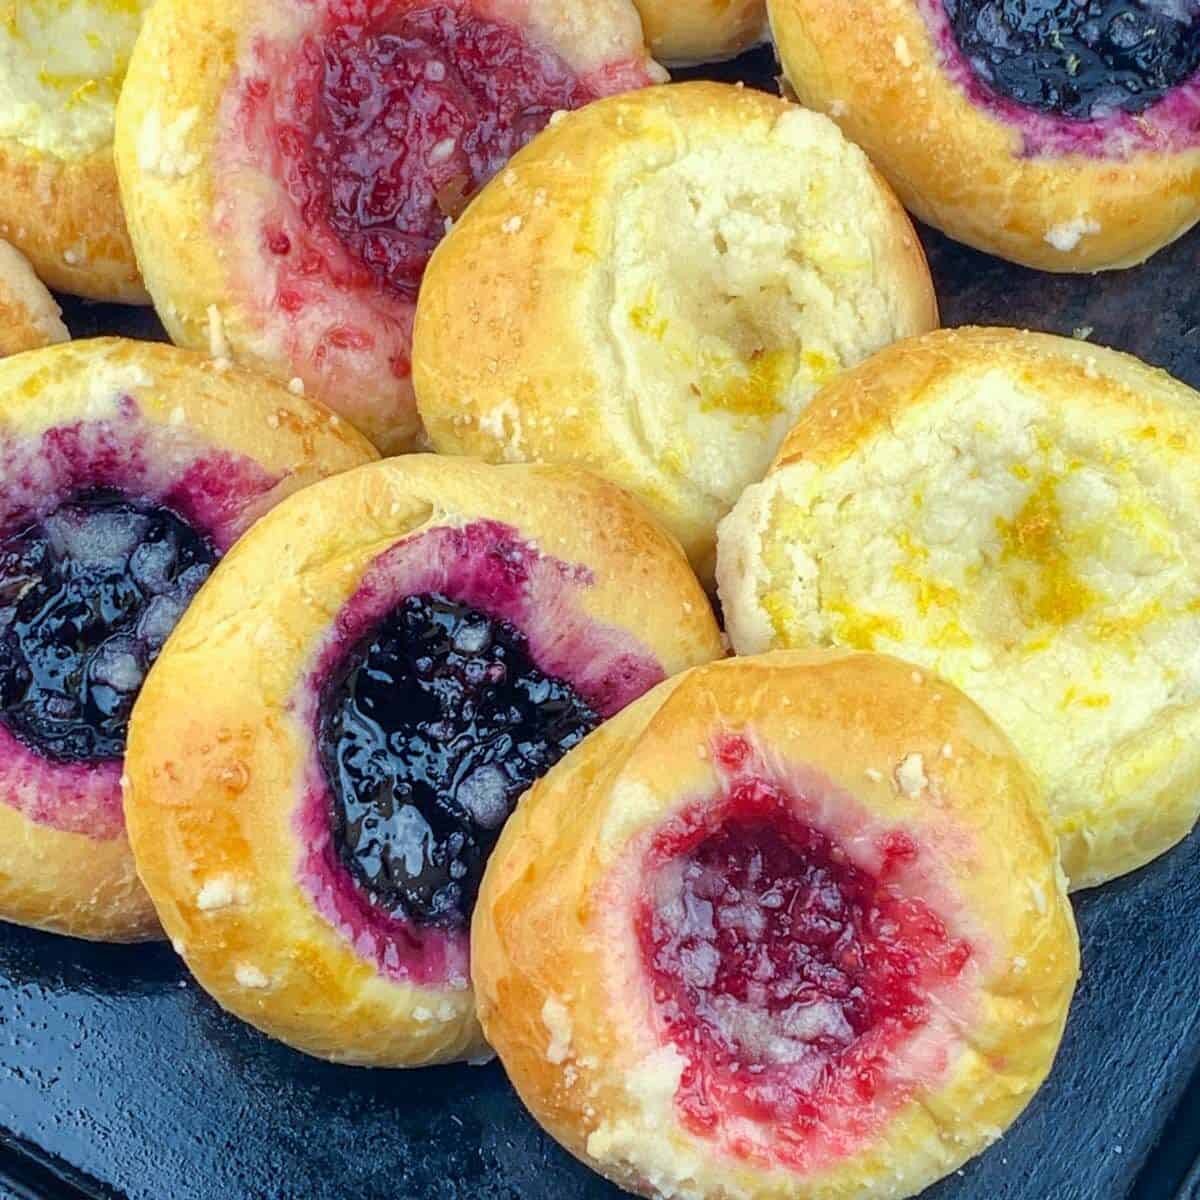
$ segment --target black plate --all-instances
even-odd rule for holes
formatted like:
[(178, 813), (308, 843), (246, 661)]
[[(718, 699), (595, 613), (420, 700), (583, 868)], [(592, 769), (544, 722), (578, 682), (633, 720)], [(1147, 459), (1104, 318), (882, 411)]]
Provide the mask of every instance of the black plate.
[[(314, 1062), (264, 1038), (219, 1010), (191, 981), (167, 947), (97, 947), (0, 925), (0, 1200), (566, 1200), (612, 1200), (618, 1193), (555, 1147), (523, 1112), (498, 1066), (371, 1073)], [(1200, 1011), (1196, 965), (1200, 957), (1200, 840), (1200, 834), (1137, 875), (1077, 898), (1086, 970), (1054, 1075), (1019, 1123), (996, 1147), (927, 1194), (929, 1200), (1200, 1200)], [(1014, 324), (1081, 336), (1134, 352), (1200, 388), (1200, 233), (1182, 240), (1141, 269), (1100, 277), (1053, 277), (1005, 265), (923, 230), (947, 323)], [(162, 336), (148, 314), (72, 303), (67, 317), (76, 335), (110, 332)], [(744, 61), (725, 77), (769, 79), (774, 65), (764, 53)]]

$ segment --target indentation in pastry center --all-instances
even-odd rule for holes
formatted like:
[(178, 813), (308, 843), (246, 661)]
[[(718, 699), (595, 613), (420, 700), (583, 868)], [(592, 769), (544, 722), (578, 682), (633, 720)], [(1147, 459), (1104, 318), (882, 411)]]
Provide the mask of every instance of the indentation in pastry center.
[(47, 516), (0, 541), (0, 718), (13, 734), (32, 749), (54, 761), (75, 762), (113, 759), (123, 755), (129, 716), (144, 677), (182, 613), (216, 562), (216, 550), (188, 523), (166, 507), (145, 503), (109, 489), (79, 493)]
[(787, 1122), (820, 1117), (823, 1105), (843, 1100), (846, 1087), (864, 1105), (873, 1099), (890, 1050), (928, 1021), (930, 989), (958, 976), (972, 953), (921, 900), (904, 895), (893, 877), (897, 867), (917, 860), (918, 848), (906, 834), (890, 833), (883, 841), (878, 875), (854, 864), (836, 840), (794, 816), (786, 796), (765, 781), (745, 780), (735, 785), (719, 826), (687, 823), (659, 838), (661, 862), (648, 885), (638, 933), (663, 1030), (688, 1060), (677, 1100), (696, 1128), (711, 1129), (726, 1115)]
[(408, 596), (352, 654), (322, 696), (319, 723), (321, 762), (331, 788), (333, 830), (341, 860), (373, 902), (392, 914), (422, 924), (457, 928), (466, 924), (488, 854), (520, 795), (601, 720), (568, 683), (541, 672), (532, 660), (526, 638), (515, 626), (436, 593)]
[[(331, 5), (332, 25), (319, 44), (313, 42), (305, 52), (317, 75), (307, 143), (287, 182), (310, 227), (328, 227), (376, 280), (407, 299), (415, 298), (426, 263), (435, 246), (475, 192), (560, 109), (576, 108), (593, 97), (569, 67), (549, 49), (530, 43), (518, 28), (481, 18), (463, 4), (436, 4), (395, 13), (395, 5), (377, 0), (342, 0)], [(279, 242), (274, 251), (287, 253), (289, 248)]]
[(810, 114), (786, 114), (771, 135), (752, 127), (739, 139), (705, 141), (680, 130), (678, 157), (622, 178), (613, 201), (612, 234), (582, 243), (589, 254), (613, 266), (598, 302), (611, 307), (608, 329), (614, 381), (636, 410), (638, 447), (675, 487), (703, 494), (717, 511), (734, 502), (749, 481), (763, 474), (782, 438), (819, 387), (843, 368), (895, 338), (898, 328), (890, 266), (881, 266), (875, 241), (890, 218), (865, 163)]
[(1085, 121), (1119, 110), (1132, 114), (1141, 113), (1200, 71), (1200, 0), (1000, 0), (944, 0), (956, 42), (982, 82), (997, 93), (1026, 107)]

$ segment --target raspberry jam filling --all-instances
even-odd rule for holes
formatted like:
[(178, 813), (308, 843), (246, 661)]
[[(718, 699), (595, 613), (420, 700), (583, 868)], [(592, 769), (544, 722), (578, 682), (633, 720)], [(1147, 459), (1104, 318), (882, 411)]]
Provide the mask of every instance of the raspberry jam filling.
[(390, 915), (421, 925), (465, 928), (487, 858), (520, 795), (599, 722), (600, 717), (566, 682), (543, 673), (533, 662), (526, 637), (512, 625), (443, 595), (426, 593), (407, 597), (354, 649), (323, 695), (319, 720), (320, 757), (331, 790), (333, 835), (340, 859), (371, 900)]
[(802, 1163), (820, 1123), (853, 1127), (892, 1107), (905, 1091), (893, 1067), (900, 1051), (931, 1021), (937, 994), (960, 976), (972, 953), (928, 905), (899, 884), (920, 856), (914, 841), (901, 831), (884, 835), (875, 871), (853, 863), (839, 841), (804, 819), (782, 789), (759, 778), (736, 780), (722, 801), (679, 817), (658, 834), (650, 850), (648, 882), (635, 920), (661, 1030), (687, 1061), (675, 1101), (692, 1131), (707, 1134), (738, 1118), (775, 1125), (781, 1156)]
[(212, 569), (217, 552), (190, 524), (167, 508), (107, 488), (79, 492), (49, 514), (0, 541), (0, 720), (19, 741), (45, 758), (61, 763), (88, 763), (119, 759), (123, 753), (129, 716), (144, 677), (186, 606)]
[[(466, 6), (442, 3), (404, 10), (390, 0), (337, 0), (329, 5), (329, 25), (321, 38), (307, 41), (300, 63), (298, 128), (284, 127), (276, 134), (286, 162), (287, 185), (309, 231), (329, 229), (370, 279), (404, 299), (414, 300), (429, 256), (445, 232), (447, 219), (457, 217), (471, 196), (559, 110), (578, 107), (595, 96), (553, 52), (530, 43), (517, 28), (478, 17)], [(296, 248), (284, 230), (267, 232), (268, 250), (279, 256), (299, 256), (303, 273), (315, 274), (320, 261), (311, 248)]]
[(1143, 112), (1200, 71), (1200, 0), (944, 0), (954, 39), (980, 81), (994, 93), (1024, 107), (1084, 122), (1119, 111), (1135, 115)]

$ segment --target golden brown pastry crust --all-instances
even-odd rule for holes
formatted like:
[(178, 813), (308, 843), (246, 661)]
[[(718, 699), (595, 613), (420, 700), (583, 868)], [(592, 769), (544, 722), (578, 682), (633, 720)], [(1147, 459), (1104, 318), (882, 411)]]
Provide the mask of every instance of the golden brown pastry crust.
[(940, 64), (933, 37), (916, 0), (854, 0), (830, 6), (821, 0), (768, 0), (771, 28), (788, 82), (802, 102), (835, 118), (849, 137), (864, 148), (912, 212), (960, 241), (1016, 262), (1049, 271), (1078, 272), (1133, 266), (1187, 231), (1200, 217), (1200, 147), (1174, 153), (1135, 152), (1126, 159), (1082, 155), (1043, 156), (1022, 154), (1022, 133), (972, 102)]
[(16, 809), (0, 802), (0, 918), (35, 928), (94, 941), (137, 942), (161, 938), (161, 929), (136, 874), (126, 838), (122, 837), (104, 841), (32, 822)]
[(333, 624), (379, 555), (411, 535), (488, 520), (510, 525), (542, 553), (590, 569), (593, 581), (579, 596), (589, 618), (635, 637), (670, 673), (723, 654), (713, 612), (679, 549), (624, 492), (579, 470), (518, 466), (499, 468), (420, 455), (392, 459), (312, 488), (263, 519), (226, 559), (181, 622), (142, 692), (131, 726), (126, 810), (138, 866), (165, 928), (198, 979), (222, 1005), (274, 1036), (312, 1055), (363, 1065), (411, 1066), (484, 1054), (469, 987), (421, 986), (381, 973), (318, 911), (297, 875), (303, 847), (294, 827), (313, 744), (312, 728), (295, 710)]
[[(122, 392), (133, 396), (147, 426), (190, 431), (219, 450), (247, 456), (281, 480), (260, 502), (264, 507), (325, 474), (358, 465), (375, 456), (368, 444), (343, 421), (265, 380), (236, 370), (217, 372), (205, 357), (166, 346), (109, 338), (61, 345), (0, 360), (0, 431), (7, 437), (37, 437), (49, 429), (108, 416), (108, 403)], [(82, 938), (111, 941), (138, 941), (162, 936), (148, 897), (137, 880), (126, 835), (101, 839), (34, 821), (12, 804), (0, 802), (0, 918)]]
[(142, 283), (122, 211), (110, 146), (79, 160), (66, 160), (28, 150), (15, 142), (0, 140), (0, 236), (13, 243), (30, 261), (39, 277), (51, 288), (95, 300), (137, 305), (148, 304), (150, 299)]
[(420, 297), (414, 343), (414, 379), (422, 418), (435, 450), (499, 461), (566, 462), (592, 469), (640, 496), (681, 542), (702, 578), (711, 578), (715, 526), (746, 484), (760, 476), (791, 421), (825, 377), (895, 339), (936, 326), (936, 305), (922, 249), (903, 210), (863, 157), (823, 118), (759, 92), (711, 82), (656, 87), (601, 101), (564, 117), (515, 157), (509, 168), (483, 190), (432, 257)]
[(42, 282), (38, 279), (26, 258), (9, 243), (0, 241), (0, 356), (36, 349), (69, 339), (69, 334), (61, 319), (61, 310)]
[[(575, 749), (524, 797), (488, 866), (473, 924), (473, 974), (483, 1026), (521, 1097), (541, 1124), (572, 1153), (623, 1187), (641, 1194), (748, 1200), (898, 1197), (912, 1195), (987, 1146), (1019, 1114), (1051, 1067), (1078, 971), (1078, 943), (1051, 835), (1036, 784), (1004, 736), (957, 690), (892, 658), (844, 653), (779, 653), (715, 663), (664, 683)], [(622, 913), (612, 907), (647, 835), (685, 807), (720, 790), (713, 738), (726, 731), (742, 735), (782, 771), (809, 767), (846, 792), (884, 829), (902, 826), (924, 848), (961, 912), (941, 915), (975, 937), (980, 961), (973, 1009), (938, 1086), (917, 1090), (860, 1149), (804, 1174), (726, 1154), (684, 1129), (671, 1107), (675, 1081), (648, 1019), (649, 990)]]
[(681, 66), (722, 60), (731, 58), (767, 40), (768, 34), (765, 0), (636, 0), (649, 46), (656, 59), (670, 66)]
[[(342, 413), (387, 454), (413, 450), (421, 440), (408, 369), (397, 372), (392, 360), (409, 355), (408, 334), (387, 299), (366, 298), (326, 280), (322, 304), (306, 309), (300, 327), (281, 322), (273, 286), (278, 266), (264, 248), (264, 229), (243, 230), (227, 216), (229, 206), (255, 212), (283, 193), (282, 185), (256, 163), (228, 163), (226, 126), (238, 119), (233, 89), (241, 72), (255, 69), (251, 42), (270, 31), (286, 42), (304, 12), (277, 0), (161, 0), (149, 14), (130, 67), (117, 113), (116, 158), (123, 199), (140, 262), (164, 324), (175, 343), (212, 352), (287, 382), (300, 378), (309, 393)], [(630, 0), (564, 5), (555, 0), (473, 0), (486, 8), (521, 12), (581, 72), (601, 68), (624, 56), (628, 71), (659, 79), (665, 73), (648, 57)], [(378, 345), (366, 350), (336, 340), (337, 332), (347, 323), (374, 336)], [(218, 231), (217, 204), (228, 201), (223, 230)]]
[[(962, 686), (1007, 731), (1041, 779), (1061, 844), (1064, 867), (1074, 888), (1097, 884), (1149, 862), (1188, 834), (1200, 810), (1200, 701), (1193, 662), (1200, 580), (1193, 569), (1200, 537), (1200, 448), (1195, 425), (1200, 399), (1191, 389), (1129, 356), (1071, 339), (1000, 329), (962, 329), (935, 334), (895, 346), (824, 389), (789, 437), (765, 482), (750, 489), (721, 529), (719, 583), (731, 638), (742, 654), (778, 647), (839, 644), (900, 654)], [(832, 504), (839, 515), (835, 531), (824, 518)]]

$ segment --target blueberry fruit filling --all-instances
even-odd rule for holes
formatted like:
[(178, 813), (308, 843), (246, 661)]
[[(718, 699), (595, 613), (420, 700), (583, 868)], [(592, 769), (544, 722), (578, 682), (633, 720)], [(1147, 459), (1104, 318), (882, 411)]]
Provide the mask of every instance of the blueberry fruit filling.
[(984, 83), (993, 91), (1023, 106), (1073, 119), (1088, 120), (1115, 109), (1138, 115), (1200, 71), (1200, 0), (944, 0), (956, 42)]
[(568, 683), (542, 673), (532, 661), (526, 637), (512, 625), (436, 593), (406, 597), (350, 655), (323, 691), (318, 719), (320, 757), (331, 791), (333, 832), (340, 859), (371, 901), (391, 915), (419, 924), (454, 928), (466, 925), (487, 857), (520, 795), (601, 720)]
[(214, 548), (182, 518), (165, 508), (106, 490), (83, 491), (47, 516), (0, 541), (0, 718), (14, 736), (43, 756), (62, 763), (119, 759), (124, 751), (129, 716), (144, 677), (188, 603), (208, 575), (217, 558)]
[[(396, 14), (390, 5), (335, 4), (335, 25), (313, 53), (321, 55), (310, 145), (289, 171), (289, 185), (310, 228), (327, 224), (377, 281), (404, 298), (415, 298), (426, 262), (445, 231), (447, 218), (457, 217), (472, 194), (546, 124), (555, 110), (579, 107), (591, 97), (566, 64), (549, 51), (529, 43), (519, 29), (480, 18), (447, 5), (434, 5)], [(283, 237), (277, 252), (291, 249)], [(289, 130), (285, 153), (293, 149)]]

